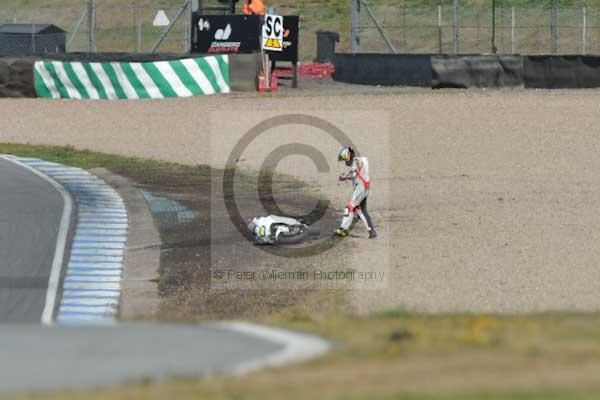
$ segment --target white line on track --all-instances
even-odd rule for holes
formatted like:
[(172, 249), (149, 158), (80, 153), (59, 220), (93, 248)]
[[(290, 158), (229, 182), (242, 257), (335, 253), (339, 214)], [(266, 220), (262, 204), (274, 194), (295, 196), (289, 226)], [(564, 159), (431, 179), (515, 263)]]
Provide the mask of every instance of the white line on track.
[(245, 374), (263, 368), (280, 366), (294, 362), (299, 362), (308, 360), (322, 355), (329, 351), (330, 347), (328, 342), (316, 336), (291, 331), (283, 329), (259, 325), (243, 322), (223, 322), (216, 325), (227, 330), (251, 336), (254, 336), (283, 346), (283, 349), (255, 359), (239, 363), (230, 372), (233, 374)]
[(1, 158), (23, 167), (41, 178), (57, 190), (63, 199), (64, 205), (57, 238), (56, 246), (49, 279), (45, 303), (41, 318), (41, 322), (48, 325), (52, 323), (56, 302), (57, 292), (59, 287), (68, 231), (73, 207), (71, 198), (68, 192), (62, 186), (52, 179), (30, 166), (26, 164), (7, 156), (0, 156)]

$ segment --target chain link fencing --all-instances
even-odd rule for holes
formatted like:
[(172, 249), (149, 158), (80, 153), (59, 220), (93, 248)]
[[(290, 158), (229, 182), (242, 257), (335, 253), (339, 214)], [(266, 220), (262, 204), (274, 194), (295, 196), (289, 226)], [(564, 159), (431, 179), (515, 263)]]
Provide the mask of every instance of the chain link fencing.
[[(72, 7), (62, 8), (51, 7), (42, 5), (34, 8), (17, 6), (16, 2), (7, 0), (11, 4), (7, 5), (0, 3), (0, 26), (6, 24), (30, 24), (29, 26), (12, 28), (8, 31), (0, 29), (0, 53), (13, 54), (50, 53), (57, 53), (64, 52), (69, 29), (73, 20), (77, 18), (78, 10)], [(47, 24), (55, 24), (66, 32), (47, 29)]]
[[(600, 54), (600, 7), (561, 7), (557, 10), (554, 24), (549, 0), (546, 7), (505, 6), (511, 2), (504, 1), (495, 11), (495, 30), (493, 26), (491, 0), (478, 7), (472, 5), (455, 7), (452, 0), (442, 0), (440, 6), (416, 7), (405, 1), (395, 0), (360, 0), (361, 7), (359, 17), (360, 52), (388, 53), (391, 46), (399, 53), (492, 53), (492, 35), (498, 53), (545, 54), (555, 52), (561, 54)], [(190, 46), (191, 0), (94, 0), (91, 22), (89, 16), (90, 0), (62, 0), (58, 2), (32, 2), (24, 0), (3, 0), (0, 4), (0, 23), (21, 23), (54, 24), (66, 31), (66, 51), (131, 52), (149, 52), (156, 48), (158, 52), (186, 53)], [(352, 0), (336, 1), (305, 0), (301, 1), (266, 0), (267, 7), (274, 7), (279, 15), (300, 15), (300, 59), (309, 61), (316, 56), (316, 31), (331, 30), (341, 34), (338, 51), (351, 52), (351, 28)], [(172, 26), (154, 26), (155, 15), (162, 9)], [(45, 47), (41, 37), (36, 37), (38, 49), (56, 50), (51, 39)], [(202, 5), (216, 2), (201, 0)]]
[[(59, 54), (65, 52), (65, 33), (47, 33), (39, 34), (34, 32), (30, 33), (12, 33), (8, 34), (0, 32), (0, 54), (4, 54), (20, 56), (34, 54), (43, 54), (54, 53)], [(35, 25), (31, 26), (36, 29)]]
[[(450, 4), (426, 8), (400, 7), (362, 3), (360, 14), (360, 52), (387, 52), (391, 50), (377, 27), (378, 23), (393, 47), (400, 53), (494, 53), (494, 45), (496, 53), (513, 54), (596, 54), (600, 53), (600, 10), (588, 7), (574, 8), (557, 8), (556, 13), (556, 22), (553, 23), (552, 8), (499, 7), (495, 9), (495, 28), (492, 7), (454, 7)], [(370, 17), (367, 7), (371, 10), (376, 20)]]
[[(161, 52), (170, 52), (177, 53), (188, 52), (191, 28), (191, 12), (190, 3), (182, 0), (164, 0), (160, 2), (121, 2), (121, 4), (94, 2), (94, 43), (96, 51), (111, 52), (149, 52), (155, 49)], [(164, 13), (170, 25), (155, 26), (154, 21), (159, 12)], [(90, 40), (85, 34), (78, 39)]]
[[(151, 52), (155, 47), (158, 52), (186, 53), (189, 49), (191, 15), (190, 0), (165, 0), (155, 1), (133, 0), (95, 0), (91, 3), (87, 0), (67, 0), (54, 4), (50, 2), (32, 4), (15, 0), (7, 0), (14, 3), (14, 7), (0, 4), (0, 25), (7, 23), (30, 24), (53, 24), (66, 31), (66, 50), (72, 52), (82, 51), (115, 52)], [(160, 10), (168, 19), (169, 25), (154, 26), (154, 21)], [(39, 35), (36, 40), (52, 40)], [(0, 49), (4, 45), (0, 42)], [(11, 37), (11, 42), (16, 37)]]

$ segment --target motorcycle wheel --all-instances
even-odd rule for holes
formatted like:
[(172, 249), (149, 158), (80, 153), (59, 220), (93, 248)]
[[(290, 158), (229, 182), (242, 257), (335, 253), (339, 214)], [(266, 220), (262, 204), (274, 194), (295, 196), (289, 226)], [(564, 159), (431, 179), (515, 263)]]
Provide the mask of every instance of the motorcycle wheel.
[(288, 235), (280, 234), (276, 240), (276, 243), (279, 244), (285, 245), (298, 244), (302, 242), (308, 238), (310, 234), (310, 230), (306, 228), (302, 228), (298, 234), (292, 235)]

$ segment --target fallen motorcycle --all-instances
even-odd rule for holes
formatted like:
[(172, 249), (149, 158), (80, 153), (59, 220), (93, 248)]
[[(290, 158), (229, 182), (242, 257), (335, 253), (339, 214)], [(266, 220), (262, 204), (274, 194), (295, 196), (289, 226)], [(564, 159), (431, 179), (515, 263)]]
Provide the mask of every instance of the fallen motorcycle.
[(300, 244), (311, 236), (317, 236), (321, 233), (318, 225), (309, 225), (297, 219), (272, 215), (255, 218), (248, 224), (248, 229), (253, 236), (255, 244), (285, 245)]

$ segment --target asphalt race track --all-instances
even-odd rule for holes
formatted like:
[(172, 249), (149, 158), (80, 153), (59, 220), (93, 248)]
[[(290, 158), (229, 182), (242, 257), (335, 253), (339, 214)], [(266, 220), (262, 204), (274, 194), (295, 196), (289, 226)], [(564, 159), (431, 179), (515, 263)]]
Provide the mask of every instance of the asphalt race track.
[(282, 345), (252, 336), (246, 336), (215, 326), (194, 327), (189, 326), (125, 325), (118, 326), (54, 327), (7, 325), (0, 328), (0, 393), (94, 387), (122, 383), (149, 378), (164, 378), (170, 376), (194, 376), (212, 374), (220, 372), (235, 372), (241, 363), (284, 349)]
[(0, 158), (0, 322), (39, 323), (44, 309), (48, 283), (56, 246), (57, 237), (63, 209), (63, 199), (57, 190), (41, 178), (28, 170)]
[(191, 325), (128, 324), (100, 326), (47, 326), (28, 324), (2, 325), (0, 331), (0, 393), (34, 392), (86, 388), (115, 385), (147, 379), (206, 376), (220, 373), (239, 374), (266, 367), (273, 367), (317, 357), (329, 349), (328, 343), (314, 336), (251, 324), (231, 322)]

